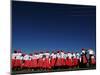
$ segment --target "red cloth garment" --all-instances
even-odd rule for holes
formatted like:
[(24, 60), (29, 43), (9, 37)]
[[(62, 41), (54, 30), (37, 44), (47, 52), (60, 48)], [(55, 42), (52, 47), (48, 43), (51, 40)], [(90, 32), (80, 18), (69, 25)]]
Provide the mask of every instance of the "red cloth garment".
[(78, 59), (77, 58), (73, 58), (73, 65), (74, 67), (78, 65)]
[(68, 67), (72, 67), (73, 66), (73, 62), (72, 59), (68, 59), (70, 58), (66, 59), (66, 64)]
[(86, 56), (85, 55), (81, 56), (83, 57), (83, 63), (86, 64), (88, 62)]
[(14, 66), (17, 67), (21, 67), (22, 64), (22, 60), (18, 59), (16, 59)]
[(16, 59), (12, 59), (12, 68), (15, 68), (15, 65)]
[(51, 60), (51, 67), (54, 67), (55, 65), (56, 60), (57, 59), (53, 58)]
[(38, 67), (38, 63), (37, 59), (33, 59), (32, 62), (32, 66), (33, 68), (37, 68)]
[(96, 64), (96, 62), (95, 58), (91, 58), (91, 64)]
[(41, 58), (39, 58), (38, 63), (38, 67), (41, 68), (43, 67), (43, 59)]
[(65, 59), (63, 58), (61, 58), (61, 66), (65, 66), (66, 64)]
[(58, 58), (57, 57), (55, 66), (59, 66), (57, 67), (61, 66), (61, 58)]

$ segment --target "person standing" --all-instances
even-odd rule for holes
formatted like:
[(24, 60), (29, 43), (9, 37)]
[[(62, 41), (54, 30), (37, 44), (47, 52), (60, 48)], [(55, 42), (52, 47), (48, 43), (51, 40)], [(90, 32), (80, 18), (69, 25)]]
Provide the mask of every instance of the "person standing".
[(82, 68), (86, 68), (87, 66), (88, 60), (86, 55), (87, 55), (86, 49), (83, 48), (81, 54), (81, 63), (80, 67)]
[(89, 54), (89, 65), (90, 67), (94, 67), (96, 64), (95, 54), (93, 50), (94, 49), (90, 49), (88, 50)]

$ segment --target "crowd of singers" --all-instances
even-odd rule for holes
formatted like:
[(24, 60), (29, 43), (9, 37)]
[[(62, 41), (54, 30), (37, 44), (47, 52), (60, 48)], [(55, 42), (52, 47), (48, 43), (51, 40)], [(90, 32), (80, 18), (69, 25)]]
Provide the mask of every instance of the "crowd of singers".
[(94, 49), (89, 49), (87, 50), (83, 48), (81, 51), (81, 53), (77, 52), (67, 52), (63, 50), (56, 50), (51, 52), (49, 51), (44, 51), (36, 52), (28, 54), (23, 53), (21, 50), (14, 51), (12, 54), (12, 69), (15, 70), (23, 69), (38, 70), (46, 70), (59, 69), (60, 67), (60, 69), (64, 68), (62, 69), (73, 68), (85, 68), (89, 66), (90, 67), (92, 67), (96, 65), (96, 59), (95, 54), (93, 50)]

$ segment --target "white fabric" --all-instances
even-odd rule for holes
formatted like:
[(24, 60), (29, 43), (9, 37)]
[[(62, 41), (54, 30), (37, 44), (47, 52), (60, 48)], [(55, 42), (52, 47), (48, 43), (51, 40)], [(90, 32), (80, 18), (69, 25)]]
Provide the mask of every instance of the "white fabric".
[(70, 53), (68, 53), (69, 60), (70, 59), (72, 58), (72, 54)]
[(80, 54), (78, 53), (76, 53), (76, 58), (79, 59), (80, 58)]
[(16, 53), (12, 53), (12, 59), (16, 59), (14, 58), (18, 55)]
[(61, 57), (59, 53), (57, 53), (57, 57), (60, 58)]
[(69, 56), (67, 54), (64, 54), (64, 59), (65, 59)]
[(64, 58), (64, 52), (61, 52), (61, 58)]
[(24, 60), (29, 60), (29, 55), (25, 55), (24, 58)]
[(43, 54), (41, 52), (39, 55), (39, 58), (42, 58), (43, 56)]
[(87, 50), (89, 51), (89, 54), (94, 54), (94, 51), (91, 49)]
[(82, 53), (85, 53), (84, 49), (83, 51), (82, 49)]
[(72, 54), (73, 58), (76, 58), (76, 54), (74, 53)]

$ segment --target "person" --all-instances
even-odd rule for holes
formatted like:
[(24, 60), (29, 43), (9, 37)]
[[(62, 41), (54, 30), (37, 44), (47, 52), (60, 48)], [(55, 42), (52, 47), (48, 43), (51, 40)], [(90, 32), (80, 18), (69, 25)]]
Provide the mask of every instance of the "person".
[(13, 54), (12, 52), (12, 69), (15, 70), (15, 64), (16, 60), (17, 52), (15, 49)]
[(32, 66), (33, 70), (37, 70), (38, 68), (38, 53), (36, 52), (33, 53), (32, 62)]
[(32, 69), (33, 65), (32, 59), (33, 57), (31, 52), (29, 55), (29, 63), (28, 68), (31, 69)]
[(83, 48), (82, 47), (81, 58), (81, 63), (80, 67), (82, 68), (86, 68), (87, 66), (88, 60), (86, 54), (87, 56), (87, 53), (85, 49)]
[(28, 54), (24, 54), (24, 58), (23, 56), (24, 62), (23, 66), (25, 69), (29, 69), (29, 63), (30, 59)]
[(63, 69), (65, 67), (65, 63), (64, 54), (65, 54), (63, 50), (62, 49), (60, 54), (61, 58), (61, 68)]
[(76, 53), (74, 52), (73, 51), (72, 55), (73, 67), (74, 68), (78, 65), (78, 61), (76, 57)]
[(61, 60), (60, 51), (58, 50), (56, 55), (56, 59), (55, 68), (58, 69), (60, 68), (61, 64)]
[(22, 54), (21, 50), (18, 50), (16, 55), (16, 59), (15, 66), (17, 69), (17, 70), (21, 69), (22, 63), (22, 62), (21, 58)]
[(45, 70), (49, 71), (51, 69), (51, 65), (50, 61), (51, 61), (50, 57), (50, 53), (51, 52), (47, 51), (43, 54), (45, 55), (44, 60), (44, 66)]
[(41, 70), (42, 72), (43, 66), (43, 54), (42, 50), (39, 54), (38, 65), (39, 70)]
[(95, 54), (93, 50), (94, 49), (90, 49), (88, 50), (89, 54), (89, 65), (90, 67), (94, 67), (96, 65)]
[(64, 57), (65, 63), (64, 68), (68, 68), (67, 64), (66, 63), (67, 59), (68, 61), (68, 57), (67, 52), (64, 52)]
[(72, 68), (73, 64), (72, 58), (72, 54), (73, 53), (69, 52), (67, 53), (68, 57), (66, 61), (66, 64), (68, 68)]
[(78, 52), (76, 52), (76, 57), (78, 62), (76, 66), (77, 67), (79, 68), (80, 64), (80, 53)]

